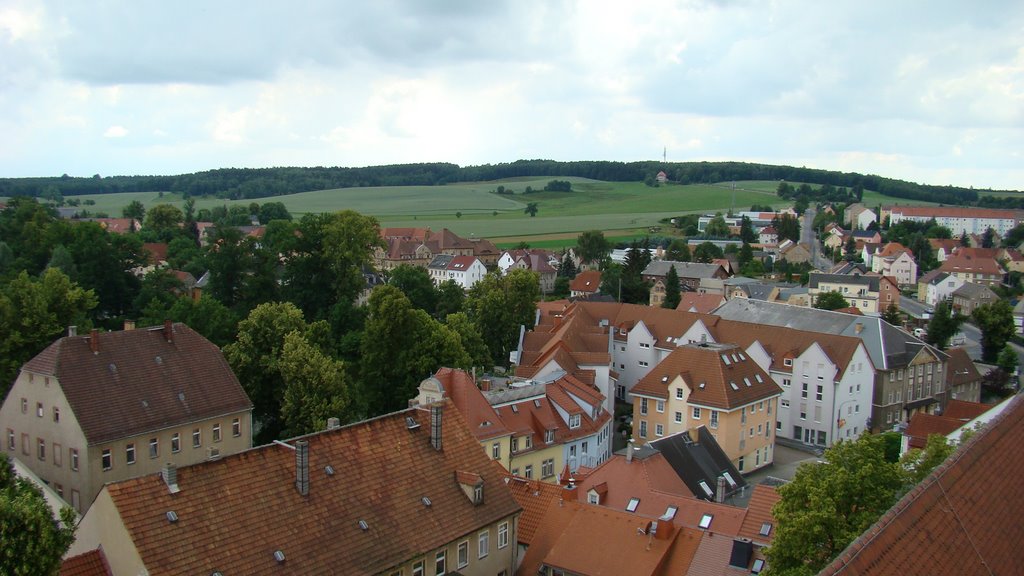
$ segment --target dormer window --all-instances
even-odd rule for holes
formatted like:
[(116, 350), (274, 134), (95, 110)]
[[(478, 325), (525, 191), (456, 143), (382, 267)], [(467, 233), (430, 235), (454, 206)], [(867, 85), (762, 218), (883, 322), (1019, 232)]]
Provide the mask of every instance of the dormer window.
[(570, 430), (571, 429), (579, 428), (581, 424), (581, 417), (578, 413), (570, 416), (569, 423)]
[(549, 444), (554, 442), (555, 438), (555, 431), (552, 429), (550, 429), (545, 431), (545, 443)]
[(484, 487), (482, 483), (474, 486), (473, 497), (473, 503), (478, 505), (483, 503), (484, 495)]
[(791, 358), (785, 358), (784, 361), (784, 366), (788, 367), (792, 367), (793, 365), (793, 359)]

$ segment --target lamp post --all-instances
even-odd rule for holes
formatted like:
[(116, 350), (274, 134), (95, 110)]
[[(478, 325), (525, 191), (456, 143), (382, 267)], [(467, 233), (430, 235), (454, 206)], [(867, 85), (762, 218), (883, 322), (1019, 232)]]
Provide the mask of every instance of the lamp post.
[(843, 418), (842, 410), (844, 406), (855, 402), (859, 399), (853, 398), (842, 401), (839, 405), (838, 410), (836, 413), (836, 429), (833, 437), (833, 441), (842, 438), (839, 438), (842, 428), (846, 423), (846, 419)]

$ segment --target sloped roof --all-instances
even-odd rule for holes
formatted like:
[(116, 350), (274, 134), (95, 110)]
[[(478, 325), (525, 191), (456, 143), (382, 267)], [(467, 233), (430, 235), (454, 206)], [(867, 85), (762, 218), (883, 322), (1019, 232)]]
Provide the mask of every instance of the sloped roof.
[(999, 297), (987, 286), (970, 282), (965, 282), (952, 293), (954, 297), (959, 297), (971, 300), (994, 299)]
[(448, 254), (435, 254), (428, 265), (429, 269), (447, 270), (452, 261), (454, 260), (455, 256)]
[(90, 446), (150, 431), (250, 409), (252, 405), (219, 348), (181, 322), (166, 326), (96, 334), (98, 351), (92, 352), (92, 335), (60, 338), (23, 366), (23, 370), (56, 377)]
[[(706, 500), (714, 500), (717, 488), (718, 478), (726, 475), (733, 480), (733, 484), (726, 483), (726, 495), (731, 494), (745, 487), (746, 482), (705, 426), (701, 426), (697, 430), (678, 433), (653, 441), (653, 445), (664, 457), (677, 474), (685, 483), (694, 496)], [(703, 489), (702, 483), (710, 489), (710, 495)]]
[(720, 264), (714, 264), (691, 262), (679, 262), (664, 260), (654, 260), (641, 272), (642, 276), (648, 276), (665, 277), (670, 267), (675, 268), (679, 278), (711, 278), (720, 272), (724, 273), (724, 270)]
[(952, 399), (948, 401), (943, 411), (943, 415), (949, 418), (953, 418), (959, 420), (964, 424), (978, 417), (993, 408), (993, 405)]
[(917, 283), (920, 284), (925, 284), (938, 285), (949, 276), (949, 274), (938, 269), (934, 269), (919, 277)]
[(654, 517), (662, 516), (668, 505), (681, 498), (692, 498), (692, 492), (675, 471), (662, 453), (654, 452), (644, 458), (642, 450), (636, 449), (638, 454), (629, 461), (621, 454), (615, 454), (577, 482), (580, 490), (579, 500), (586, 500), (588, 491), (603, 485), (604, 493), (601, 500), (601, 505), (620, 510), (624, 510), (632, 498), (639, 498), (636, 513)]
[(939, 269), (945, 272), (964, 272), (979, 273), (989, 275), (1000, 275), (1005, 272), (1000, 265), (995, 259), (982, 257), (977, 258), (958, 254), (954, 254), (942, 262)]
[(507, 485), (511, 494), (523, 510), (519, 518), (517, 526), (517, 539), (522, 545), (530, 546), (550, 503), (563, 499), (563, 487), (555, 484), (508, 475), (507, 480)]
[(947, 388), (960, 385), (971, 382), (979, 381), (982, 377), (976, 366), (965, 349), (957, 347), (945, 350), (949, 357), (946, 374), (946, 380)]
[(570, 283), (570, 290), (578, 292), (598, 292), (601, 282), (601, 272), (596, 270), (587, 270), (579, 273)]
[(147, 261), (151, 264), (157, 264), (161, 262), (166, 262), (167, 258), (168, 247), (168, 243), (143, 243), (143, 249), (147, 254)]
[[(280, 445), (268, 445), (216, 460), (177, 469), (178, 493), (172, 495), (158, 473), (105, 486), (150, 575), (222, 573), (227, 574), (354, 574), (379, 573), (521, 510), (506, 486), (501, 467), (487, 457), (452, 403), (443, 402), (442, 450), (435, 450), (430, 443), (429, 412), (413, 408), (308, 437), (309, 491), (304, 497), (295, 488), (296, 452)], [(480, 475), (484, 484), (484, 503), (474, 506), (455, 479), (459, 471)], [(424, 425), (410, 431), (405, 417), (415, 418)], [(272, 555), (280, 549), (287, 559), (279, 565)], [(178, 521), (168, 522), (165, 513), (174, 510)]]
[(956, 418), (951, 418), (944, 415), (935, 415), (922, 412), (913, 414), (904, 434), (909, 438), (908, 442), (909, 448), (925, 448), (928, 436), (935, 434), (946, 436), (966, 423)]
[(728, 410), (732, 410), (750, 403), (780, 395), (782, 390), (765, 371), (746, 355), (743, 350), (733, 344), (686, 344), (675, 349), (634, 386), (632, 393), (636, 395), (647, 395), (662, 398), (668, 398), (667, 386), (680, 376), (690, 389), (689, 404)]
[(450, 398), (453, 403), (462, 415), (474, 436), (479, 440), (484, 440), (509, 434), (510, 432), (477, 387), (471, 375), (464, 371), (445, 367), (438, 370), (434, 376), (443, 386), (445, 397)]
[(822, 283), (830, 283), (866, 286), (871, 292), (879, 292), (879, 284), (881, 277), (877, 276), (854, 274), (828, 274), (812, 272), (809, 275), (808, 288), (819, 288)]
[(860, 576), (898, 574), (905, 576), (955, 574), (964, 576), (1019, 573), (1024, 561), (1024, 548), (1019, 544), (1024, 537), (1024, 524), (1019, 520), (1024, 513), (1024, 491), (1019, 490), (1019, 480), (1024, 471), (1024, 408), (1021, 397), (1016, 397), (1008, 408), (961, 446), (926, 478), (902, 498), (872, 526), (851, 544), (828, 566), (819, 573), (824, 576)]
[(680, 302), (676, 309), (686, 311), (690, 311), (707, 314), (725, 302), (724, 296), (717, 294), (708, 293), (702, 294), (695, 292), (686, 292), (681, 295)]
[[(752, 494), (747, 507), (747, 512), (740, 530), (739, 536), (750, 540), (762, 545), (770, 545), (776, 533), (776, 523), (772, 514), (772, 507), (782, 498), (774, 487), (764, 484), (758, 484), (753, 487)], [(762, 534), (762, 528), (768, 523), (767, 535)]]
[(67, 558), (63, 561), (60, 569), (59, 576), (111, 576), (112, 573), (104, 553), (100, 548), (71, 557)]

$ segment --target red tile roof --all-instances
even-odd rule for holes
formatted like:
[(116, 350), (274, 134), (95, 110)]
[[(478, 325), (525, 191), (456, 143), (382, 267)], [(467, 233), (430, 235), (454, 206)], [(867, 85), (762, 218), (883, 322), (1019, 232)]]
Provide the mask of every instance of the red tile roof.
[(470, 430), (478, 440), (485, 440), (505, 435), (510, 433), (498, 415), (486, 400), (474, 381), (471, 375), (462, 370), (458, 370), (450, 368), (441, 368), (434, 376), (442, 385), (445, 396), (451, 400), (465, 419)]
[(112, 574), (108, 563), (102, 549), (96, 549), (79, 555), (67, 558), (62, 563), (59, 576), (111, 576)]
[(938, 434), (944, 436), (948, 435), (965, 424), (963, 421), (942, 415), (936, 415), (918, 412), (913, 415), (904, 433), (908, 438), (908, 444), (910, 448), (916, 448), (920, 449), (926, 446), (928, 437), (933, 434)]
[(949, 400), (944, 408), (943, 415), (949, 418), (953, 418), (961, 421), (965, 423), (980, 416), (994, 407), (987, 404), (957, 400)]
[(947, 364), (946, 379), (947, 387), (959, 386), (971, 382), (980, 381), (982, 377), (976, 366), (967, 353), (965, 349), (957, 347), (955, 348), (947, 348), (946, 353), (950, 356)]
[(901, 499), (869, 529), (845, 549), (833, 563), (821, 571), (821, 575), (863, 576), (897, 574), (904, 576), (955, 574), (964, 576), (1000, 574), (1019, 574), (1024, 561), (1024, 548), (1019, 544), (1024, 538), (1024, 491), (1020, 490), (1019, 482), (1024, 470), (1024, 399), (1016, 397), (1007, 409), (956, 450), (942, 465)]
[(709, 293), (703, 294), (688, 292), (681, 295), (680, 302), (676, 309), (678, 310), (695, 312), (703, 314), (709, 314), (716, 308), (725, 302), (724, 296)]
[(1002, 275), (1004, 271), (1001, 266), (995, 259), (982, 257), (977, 258), (967, 255), (956, 254), (947, 258), (941, 265), (939, 269), (944, 272), (955, 273), (955, 272), (964, 273), (968, 272), (971, 273), (998, 276)]
[(56, 377), (90, 445), (96, 444), (208, 418), (251, 409), (252, 405), (219, 348), (184, 324), (174, 323), (169, 342), (167, 326), (96, 334), (95, 343), (91, 336), (62, 337), (24, 365), (22, 370)]
[(557, 502), (563, 498), (563, 486), (537, 480), (529, 480), (517, 477), (507, 476), (509, 489), (512, 495), (523, 510), (519, 518), (517, 538), (520, 543), (526, 546), (530, 546), (546, 512), (551, 502)]
[[(774, 488), (763, 484), (754, 485), (753, 490), (742, 525), (739, 532), (740, 537), (748, 539), (761, 545), (769, 545), (773, 540), (776, 530), (775, 520), (772, 514), (772, 507), (782, 498)], [(764, 526), (767, 525), (767, 535), (762, 534)]]
[(601, 282), (601, 271), (591, 270), (580, 272), (570, 283), (570, 290), (578, 292), (594, 293), (599, 290)]
[(143, 243), (143, 249), (148, 255), (147, 261), (151, 264), (155, 265), (167, 261), (168, 243)]
[[(521, 510), (508, 490), (500, 467), (486, 456), (452, 403), (445, 401), (442, 420), (442, 450), (435, 450), (430, 443), (430, 413), (414, 408), (307, 437), (310, 487), (306, 497), (295, 489), (296, 452), (278, 445), (265, 446), (216, 460), (178, 469), (179, 493), (171, 494), (159, 473), (106, 485), (107, 490), (150, 575), (209, 574), (216, 570), (226, 574), (377, 574)], [(480, 475), (484, 483), (484, 502), (475, 506), (455, 479), (456, 470)], [(416, 418), (422, 426), (408, 430), (405, 417)], [(287, 559), (279, 565), (272, 555), (280, 549)], [(168, 523), (165, 513), (174, 510), (178, 521)]]

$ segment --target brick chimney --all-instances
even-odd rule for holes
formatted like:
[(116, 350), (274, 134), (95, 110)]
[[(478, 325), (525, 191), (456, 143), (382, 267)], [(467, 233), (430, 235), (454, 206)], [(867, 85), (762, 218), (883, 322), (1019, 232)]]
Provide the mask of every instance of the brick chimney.
[(67, 330), (67, 334), (70, 338), (71, 337), (77, 336), (77, 326), (73, 325), (69, 325)]
[(443, 410), (441, 405), (433, 405), (431, 408), (431, 418), (430, 441), (435, 450), (442, 451), (442, 414)]
[(134, 330), (136, 326), (136, 324), (134, 320), (125, 319), (124, 322), (124, 326), (123, 328), (125, 331)]
[(627, 445), (626, 450), (626, 462), (631, 463), (633, 459), (634, 444), (634, 440), (630, 439)]
[(91, 329), (89, 338), (91, 351), (95, 354), (98, 354), (99, 350), (99, 346), (98, 337), (99, 331), (96, 329)]
[(300, 495), (307, 496), (309, 492), (309, 469), (308, 446), (308, 441), (304, 440), (298, 440), (295, 444), (296, 479), (295, 484), (296, 488)]
[(482, 378), (480, 381), (480, 391), (487, 392), (491, 390), (492, 381), (488, 378)]
[(723, 503), (725, 499), (726, 489), (726, 481), (723, 475), (717, 478), (716, 495), (715, 501), (719, 503)]
[(164, 320), (164, 328), (163, 330), (165, 338), (168, 343), (173, 343), (173, 322), (169, 319)]

